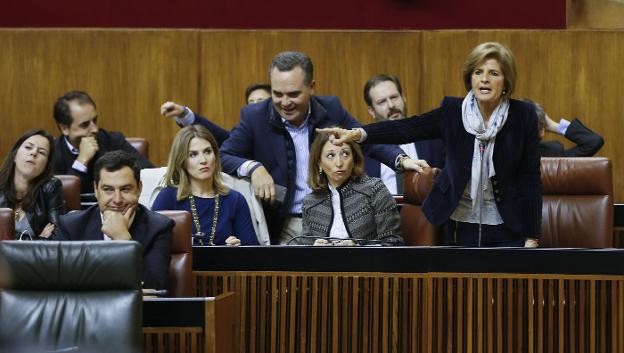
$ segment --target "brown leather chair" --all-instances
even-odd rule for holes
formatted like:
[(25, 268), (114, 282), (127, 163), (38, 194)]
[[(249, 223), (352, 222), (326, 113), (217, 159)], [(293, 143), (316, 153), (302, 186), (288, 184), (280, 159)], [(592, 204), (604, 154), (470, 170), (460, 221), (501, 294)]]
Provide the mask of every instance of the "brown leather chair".
[(193, 280), (192, 267), (192, 237), (191, 216), (189, 212), (185, 211), (157, 211), (160, 213), (174, 220), (175, 224), (173, 231), (173, 237), (171, 251), (171, 259), (167, 284), (167, 289), (170, 297), (190, 297), (195, 296), (195, 284)]
[(613, 192), (612, 167), (609, 159), (600, 157), (575, 158), (541, 158), (541, 172), (544, 191), (542, 214), (542, 234), (540, 242), (540, 247), (563, 247), (602, 248), (614, 246), (613, 231)]
[(147, 139), (139, 137), (126, 137), (126, 141), (131, 145), (144, 157), (149, 160), (149, 143)]
[(421, 206), (431, 189), (433, 185), (435, 177), (439, 174), (440, 170), (436, 168), (427, 168), (420, 173), (412, 171), (405, 171), (404, 186), (403, 205), (401, 209), (401, 230), (406, 245), (429, 246), (438, 244), (441, 231), (441, 229), (432, 225), (426, 218), (421, 209)]
[(0, 208), (0, 240), (13, 240), (15, 237), (15, 215), (13, 209), (9, 208)]
[(65, 204), (65, 208), (67, 212), (81, 209), (81, 199), (80, 201), (81, 186), (80, 177), (73, 175), (56, 175), (54, 176), (62, 182)]
[[(613, 192), (612, 167), (609, 159), (600, 157), (577, 158), (541, 158), (541, 179), (544, 187), (540, 247), (606, 248), (614, 246), (613, 231)], [(426, 170), (421, 173), (407, 172), (404, 181), (404, 203), (401, 213), (401, 229), (407, 245), (437, 245), (441, 229), (432, 226), (423, 215), (420, 206), (431, 189), (437, 172), (433, 170)]]

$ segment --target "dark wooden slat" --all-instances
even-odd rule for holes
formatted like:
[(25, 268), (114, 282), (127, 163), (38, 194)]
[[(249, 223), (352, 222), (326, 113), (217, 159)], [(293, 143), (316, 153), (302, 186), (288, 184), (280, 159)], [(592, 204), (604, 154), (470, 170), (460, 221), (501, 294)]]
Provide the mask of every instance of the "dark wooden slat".
[[(515, 275), (483, 274), (406, 274), (358, 273), (353, 276), (346, 273), (249, 273), (204, 272), (197, 274), (199, 283), (213, 291), (236, 288), (240, 290), (241, 311), (250, 313), (239, 317), (251, 321), (254, 312), (259, 312), (254, 322), (245, 322), (239, 341), (247, 344), (245, 351), (258, 353), (290, 351), (299, 352), (376, 352), (472, 352), (525, 351), (529, 352), (568, 351), (590, 352), (592, 335), (598, 352), (620, 349), (620, 338), (612, 335), (622, 331), (621, 322), (624, 312), (618, 301), (624, 294), (622, 277)], [(190, 345), (188, 339), (169, 335), (160, 338), (164, 349)], [(591, 341), (583, 341), (585, 335)], [(258, 344), (250, 344), (254, 338)]]

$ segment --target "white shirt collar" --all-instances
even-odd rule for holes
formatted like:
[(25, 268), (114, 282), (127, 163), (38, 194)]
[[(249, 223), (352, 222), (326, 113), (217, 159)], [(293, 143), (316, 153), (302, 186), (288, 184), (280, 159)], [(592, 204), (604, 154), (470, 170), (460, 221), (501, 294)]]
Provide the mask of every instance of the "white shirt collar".
[(68, 136), (63, 135), (64, 140), (69, 150), (72, 154), (77, 155), (79, 154), (79, 149), (75, 148), (69, 141), (67, 137)]

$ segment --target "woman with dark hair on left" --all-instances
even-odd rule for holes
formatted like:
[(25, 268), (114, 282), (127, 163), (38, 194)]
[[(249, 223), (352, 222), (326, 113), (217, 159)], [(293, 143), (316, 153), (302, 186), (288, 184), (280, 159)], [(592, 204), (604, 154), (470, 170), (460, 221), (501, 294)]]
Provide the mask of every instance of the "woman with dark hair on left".
[(28, 131), (16, 141), (0, 167), (0, 207), (12, 208), (15, 213), (15, 225), (16, 239), (45, 239), (49, 238), (58, 222), (59, 216), (64, 213), (64, 201), (61, 181), (53, 177), (53, 137), (43, 129), (33, 129)]

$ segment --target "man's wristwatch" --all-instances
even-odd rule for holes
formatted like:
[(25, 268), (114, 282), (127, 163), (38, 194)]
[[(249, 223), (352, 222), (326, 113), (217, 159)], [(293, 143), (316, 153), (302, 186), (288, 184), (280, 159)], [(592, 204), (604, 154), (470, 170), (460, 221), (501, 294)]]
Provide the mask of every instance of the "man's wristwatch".
[(402, 163), (405, 159), (409, 159), (410, 157), (406, 154), (401, 154), (396, 158), (395, 163), (395, 169), (399, 172), (403, 172), (404, 170)]

